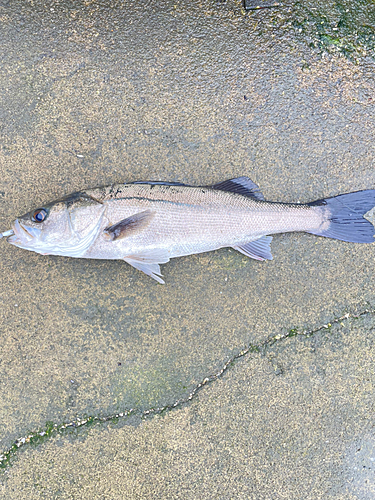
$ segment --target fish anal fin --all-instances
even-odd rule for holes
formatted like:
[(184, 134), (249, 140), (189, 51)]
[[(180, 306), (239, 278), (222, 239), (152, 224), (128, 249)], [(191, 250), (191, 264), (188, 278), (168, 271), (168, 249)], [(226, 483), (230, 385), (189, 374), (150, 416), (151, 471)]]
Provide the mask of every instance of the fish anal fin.
[(257, 185), (246, 176), (236, 178), (227, 180), (217, 184), (210, 186), (211, 188), (223, 191), (231, 192), (256, 199), (264, 202), (265, 198)]
[(273, 258), (271, 253), (270, 244), (272, 240), (272, 236), (264, 236), (256, 240), (238, 245), (232, 247), (236, 250), (253, 259), (261, 261), (266, 260), (272, 260)]
[(136, 232), (145, 229), (149, 224), (153, 218), (156, 213), (150, 210), (147, 210), (142, 212), (137, 213), (113, 225), (106, 227), (103, 231), (107, 238), (113, 241), (119, 239), (123, 238)]
[(170, 258), (168, 250), (160, 249), (155, 249), (153, 250), (147, 250), (140, 253), (128, 255), (124, 257), (124, 261), (126, 262), (135, 268), (143, 272), (147, 275), (151, 277), (161, 284), (165, 283), (161, 276), (162, 276), (159, 264), (163, 264), (168, 262)]

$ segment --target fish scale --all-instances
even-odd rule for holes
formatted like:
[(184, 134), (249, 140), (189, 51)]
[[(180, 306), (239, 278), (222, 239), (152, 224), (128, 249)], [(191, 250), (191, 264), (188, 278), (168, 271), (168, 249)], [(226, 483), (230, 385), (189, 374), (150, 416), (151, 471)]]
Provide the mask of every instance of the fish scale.
[(49, 203), (16, 219), (11, 230), (1, 233), (13, 245), (40, 253), (95, 259), (122, 259), (163, 284), (159, 264), (167, 263), (170, 258), (205, 252), (225, 247), (232, 247), (253, 259), (262, 260), (272, 260), (270, 248), (271, 234), (299, 231), (342, 240), (368, 244), (374, 241), (375, 227), (363, 217), (375, 204), (375, 190), (369, 190), (356, 192), (320, 200), (307, 204), (288, 204), (266, 201), (258, 186), (247, 177), (239, 177), (211, 186), (192, 187), (177, 183), (143, 182), (119, 184), (91, 189), (73, 194)]
[[(174, 241), (179, 241), (181, 237), (198, 239), (198, 245), (208, 238), (210, 243), (214, 244), (235, 242), (241, 241), (245, 238), (279, 232), (302, 231), (312, 228), (318, 228), (322, 221), (321, 209), (308, 207), (307, 205), (289, 205), (256, 201), (251, 198), (212, 189), (177, 187), (173, 189), (167, 189), (163, 186), (156, 186), (133, 184), (128, 186), (127, 192), (121, 191), (117, 196), (117, 203), (126, 205), (126, 210), (122, 207), (118, 207), (108, 195), (100, 199), (104, 203), (108, 203), (107, 217), (112, 220), (120, 219), (142, 209), (150, 209), (157, 212), (157, 216), (140, 238), (152, 241), (154, 233), (161, 224), (162, 229), (161, 234), (164, 241), (167, 235), (173, 237)], [(224, 234), (224, 242), (217, 238), (219, 232)], [(92, 195), (97, 198), (100, 192), (92, 191)]]

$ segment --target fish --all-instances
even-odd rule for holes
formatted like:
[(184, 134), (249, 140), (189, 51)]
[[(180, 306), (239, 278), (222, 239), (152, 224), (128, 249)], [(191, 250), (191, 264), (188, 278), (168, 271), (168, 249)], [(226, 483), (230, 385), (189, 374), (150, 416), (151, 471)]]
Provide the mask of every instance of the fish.
[(172, 258), (207, 252), (226, 247), (230, 247), (255, 260), (272, 260), (271, 247), (272, 234), (292, 232), (304, 232), (348, 242), (374, 243), (375, 227), (364, 216), (375, 204), (375, 190), (371, 189), (344, 194), (303, 204), (266, 201), (258, 185), (245, 176), (206, 186), (191, 186), (175, 182), (140, 181), (95, 188), (77, 192), (45, 204), (16, 219), (11, 229), (0, 234), (12, 245), (41, 254), (93, 259), (120, 259), (164, 285), (160, 267)]

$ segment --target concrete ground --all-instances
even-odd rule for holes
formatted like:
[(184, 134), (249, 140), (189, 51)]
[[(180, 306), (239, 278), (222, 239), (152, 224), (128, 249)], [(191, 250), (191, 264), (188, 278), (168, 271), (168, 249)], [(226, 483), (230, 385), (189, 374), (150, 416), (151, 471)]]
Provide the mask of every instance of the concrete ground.
[[(167, 499), (373, 499), (375, 495), (374, 368), (375, 299), (373, 281), (375, 249), (370, 245), (357, 245), (301, 234), (277, 235), (272, 242), (273, 261), (259, 263), (229, 249), (173, 260), (162, 267), (166, 282), (163, 287), (121, 261), (92, 261), (37, 255), (0, 242), (1, 309), (0, 354), (0, 497), (10, 499)], [(15, 217), (54, 198), (89, 187), (133, 180), (163, 180), (205, 185), (245, 174), (259, 184), (267, 200), (304, 202), (357, 190), (375, 188), (374, 138), (375, 69), (371, 28), (375, 21), (372, 1), (352, 9), (351, 2), (286, 2), (282, 8), (245, 12), (240, 2), (189, 1), (140, 2), (11, 2), (0, 2), (0, 231), (8, 230)]]

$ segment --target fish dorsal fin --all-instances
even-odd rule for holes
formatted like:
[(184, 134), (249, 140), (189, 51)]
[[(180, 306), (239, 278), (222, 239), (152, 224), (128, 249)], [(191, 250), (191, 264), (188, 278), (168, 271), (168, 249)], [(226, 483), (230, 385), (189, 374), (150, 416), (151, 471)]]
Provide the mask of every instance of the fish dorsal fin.
[(210, 186), (211, 188), (224, 191), (231, 192), (245, 196), (254, 198), (258, 200), (264, 201), (265, 199), (262, 193), (257, 185), (246, 176), (236, 178), (227, 180), (217, 184)]
[(262, 261), (265, 260), (272, 260), (273, 258), (271, 253), (270, 244), (272, 240), (272, 236), (264, 236), (256, 240), (235, 246), (233, 246), (234, 249), (253, 259)]
[(139, 253), (125, 256), (124, 261), (151, 277), (161, 284), (165, 283), (161, 276), (162, 276), (159, 264), (163, 264), (168, 262), (170, 258), (169, 252), (164, 249), (154, 249), (150, 250), (145, 250)]
[(109, 226), (104, 229), (104, 233), (109, 240), (113, 241), (125, 237), (138, 231), (146, 228), (154, 217), (155, 213), (151, 210), (147, 210), (142, 212), (137, 213), (113, 225)]

